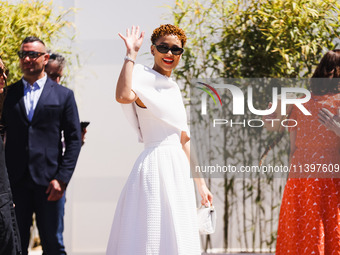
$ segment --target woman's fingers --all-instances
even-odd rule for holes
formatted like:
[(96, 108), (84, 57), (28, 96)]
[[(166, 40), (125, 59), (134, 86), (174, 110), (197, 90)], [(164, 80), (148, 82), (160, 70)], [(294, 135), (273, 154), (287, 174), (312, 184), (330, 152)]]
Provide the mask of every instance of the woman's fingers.
[(326, 116), (321, 112), (319, 112), (318, 115), (318, 119), (323, 122), (327, 121), (326, 120)]
[(326, 116), (330, 118), (333, 118), (334, 114), (332, 114), (329, 110), (325, 108), (321, 108), (321, 112)]
[(209, 200), (207, 198), (203, 198), (201, 202), (201, 204), (205, 206), (209, 206)]
[(334, 116), (334, 119), (338, 122), (340, 122), (340, 108), (338, 108), (337, 111), (337, 115)]
[(318, 114), (318, 119), (324, 123), (330, 120), (333, 116), (333, 114), (326, 109), (325, 108), (321, 108)]
[(202, 187), (204, 188), (200, 191), (202, 199), (201, 202), (202, 205), (209, 206), (209, 204), (212, 205), (213, 200), (213, 196), (212, 194), (207, 187)]
[(120, 33), (117, 34), (121, 37), (121, 38), (127, 40), (125, 39), (132, 38), (139, 39), (143, 39), (144, 35), (144, 31), (142, 32), (141, 33), (139, 37), (140, 30), (139, 26), (132, 26), (131, 29), (131, 31), (128, 27), (126, 30), (126, 36), (124, 36)]
[(213, 204), (213, 200), (212, 196), (209, 195), (203, 198), (202, 199), (201, 204), (207, 206), (211, 205)]
[(201, 194), (201, 199), (202, 197), (201, 203), (202, 205), (206, 205), (206, 204), (208, 201), (206, 192), (203, 190)]
[(319, 110), (318, 117), (318, 121), (322, 124), (326, 126), (328, 128), (332, 130), (337, 125), (336, 120), (337, 122), (336, 117), (338, 116), (336, 116), (329, 111), (328, 109), (323, 108)]
[(137, 55), (137, 51), (138, 52), (142, 44), (144, 36), (144, 32), (142, 32), (140, 34), (140, 29), (139, 26), (133, 26), (129, 29), (128, 27), (126, 30), (126, 36), (125, 36), (120, 33), (118, 33), (119, 37), (122, 38), (126, 46), (127, 50), (127, 54), (132, 54), (134, 59)]
[(208, 199), (211, 205), (213, 204), (213, 196), (211, 192), (209, 191), (208, 195)]
[(210, 193), (209, 198), (210, 203), (212, 206), (213, 200), (213, 195), (211, 194)]
[(126, 39), (127, 38), (120, 33), (118, 33), (119, 37), (121, 37), (125, 42)]
[(328, 129), (332, 131), (339, 136), (340, 136), (340, 112), (338, 108), (337, 110), (337, 115), (335, 115), (327, 109), (325, 108), (321, 108), (318, 114), (318, 121)]
[(145, 31), (141, 32), (141, 34), (139, 38), (139, 39), (143, 39), (144, 37), (145, 32), (143, 32)]

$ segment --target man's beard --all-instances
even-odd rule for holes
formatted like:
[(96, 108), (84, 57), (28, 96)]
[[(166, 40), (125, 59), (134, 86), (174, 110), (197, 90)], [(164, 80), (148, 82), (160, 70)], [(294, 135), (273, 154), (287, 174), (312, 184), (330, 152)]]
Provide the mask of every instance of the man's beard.
[(37, 75), (41, 74), (44, 70), (44, 67), (40, 68), (29, 68), (23, 71), (24, 74), (31, 76)]

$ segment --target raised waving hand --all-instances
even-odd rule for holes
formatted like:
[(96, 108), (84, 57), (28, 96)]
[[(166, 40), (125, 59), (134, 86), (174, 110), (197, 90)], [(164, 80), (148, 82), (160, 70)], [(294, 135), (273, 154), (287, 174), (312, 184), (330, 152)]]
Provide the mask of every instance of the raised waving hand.
[(124, 36), (120, 33), (117, 34), (123, 39), (123, 40), (126, 46), (127, 52), (127, 56), (135, 60), (135, 59), (140, 48), (142, 44), (144, 37), (144, 32), (143, 30), (140, 34), (140, 30), (139, 26), (132, 26), (131, 31), (130, 29), (126, 29), (126, 36)]
[(132, 89), (132, 80), (133, 66), (139, 50), (142, 44), (144, 36), (144, 32), (140, 32), (139, 26), (132, 26), (131, 30), (129, 29), (126, 30), (126, 37), (119, 33), (118, 34), (123, 40), (126, 46), (126, 55), (124, 59), (124, 63), (117, 83), (116, 92), (116, 99), (119, 103), (126, 104), (131, 103), (137, 100), (137, 96)]

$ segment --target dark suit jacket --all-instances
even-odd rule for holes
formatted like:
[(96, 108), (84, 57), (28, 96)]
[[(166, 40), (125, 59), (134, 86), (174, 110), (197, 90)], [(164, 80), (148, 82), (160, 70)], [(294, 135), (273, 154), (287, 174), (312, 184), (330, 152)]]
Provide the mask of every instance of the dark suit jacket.
[(22, 254), (18, 252), (21, 251), (21, 247), (19, 235), (12, 198), (12, 195), (6, 167), (5, 163), (5, 159), (4, 148), (1, 136), (0, 137), (0, 216), (0, 255), (13, 255)]
[[(31, 122), (28, 121), (24, 101), (24, 86), (22, 80), (8, 87), (7, 95), (4, 104), (2, 118), (3, 125), (5, 126), (6, 138), (5, 150), (6, 162), (10, 181), (12, 186), (19, 183), (23, 179), (28, 177), (27, 170), (36, 184), (47, 186), (52, 179), (56, 179), (65, 183), (69, 182), (74, 170), (81, 147), (81, 133), (78, 112), (74, 96), (72, 91), (47, 78), (47, 80), (38, 102)], [(61, 142), (62, 132), (64, 132), (65, 144), (65, 152), (63, 156), (62, 152), (63, 147)]]

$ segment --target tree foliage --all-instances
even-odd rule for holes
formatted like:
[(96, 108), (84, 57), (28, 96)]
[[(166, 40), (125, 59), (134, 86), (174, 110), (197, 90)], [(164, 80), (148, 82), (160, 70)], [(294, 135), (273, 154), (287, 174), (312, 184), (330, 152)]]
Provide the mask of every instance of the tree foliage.
[[(35, 36), (43, 40), (48, 48), (55, 50), (59, 40), (61, 39), (65, 40), (65, 38), (72, 39), (67, 33), (66, 28), (72, 28), (73, 24), (69, 21), (66, 20), (66, 16), (75, 11), (73, 8), (66, 10), (60, 9), (58, 13), (57, 13), (55, 8), (53, 8), (53, 0), (47, 3), (43, 1), (23, 0), (16, 4), (12, 4), (10, 0), (0, 0), (0, 13), (1, 17), (0, 24), (0, 53), (6, 65), (10, 69), (10, 74), (8, 80), (9, 84), (21, 78), (21, 73), (18, 64), (18, 58), (17, 53), (24, 38), (28, 36)], [(71, 54), (68, 49), (58, 49), (58, 51), (65, 55)]]
[(213, 0), (208, 1), (190, 0), (177, 0), (172, 12), (174, 23), (184, 29), (188, 36), (188, 41), (185, 54), (183, 55), (184, 65), (177, 69), (177, 75), (182, 78), (188, 76), (188, 70), (191, 77), (230, 77), (234, 78), (245, 77), (291, 77), (310, 76), (313, 67), (325, 51), (334, 48), (339, 37), (340, 29), (339, 23), (340, 5), (337, 0), (240, 0), (233, 1)]
[[(263, 77), (280, 78), (289, 78), (310, 77), (316, 65), (326, 51), (336, 48), (339, 42), (340, 26), (340, 3), (336, 0), (207, 0), (176, 0), (175, 5), (170, 7), (174, 23), (186, 31), (188, 39), (181, 63), (175, 71), (178, 79), (184, 82), (184, 93), (188, 96), (188, 91), (192, 91), (197, 84), (192, 83), (193, 79), (222, 78), (259, 78)], [(273, 251), (275, 247), (278, 214), (284, 181), (270, 176), (266, 179), (253, 178), (239, 179), (226, 179), (215, 187), (211, 187), (224, 203), (224, 246), (225, 250), (252, 251)], [(213, 161), (217, 153), (224, 155), (227, 160), (231, 158), (235, 163), (249, 165), (259, 161), (259, 158), (267, 144), (283, 135), (269, 134), (262, 129), (245, 128), (236, 130), (226, 129), (216, 137), (210, 138), (223, 142), (224, 146), (210, 148), (208, 160)], [(274, 164), (287, 160), (288, 140), (286, 135), (279, 145), (271, 151), (270, 161)], [(271, 87), (257, 87), (254, 101), (260, 109), (265, 109), (270, 98)], [(191, 111), (191, 127), (196, 128), (193, 120), (204, 126), (204, 131), (210, 132), (211, 120), (204, 123), (200, 114)], [(231, 106), (232, 98), (221, 96), (224, 105)], [(212, 247), (213, 238), (207, 238), (206, 247)], [(228, 116), (229, 111), (225, 108), (224, 116)], [(256, 118), (249, 114), (248, 118)]]

